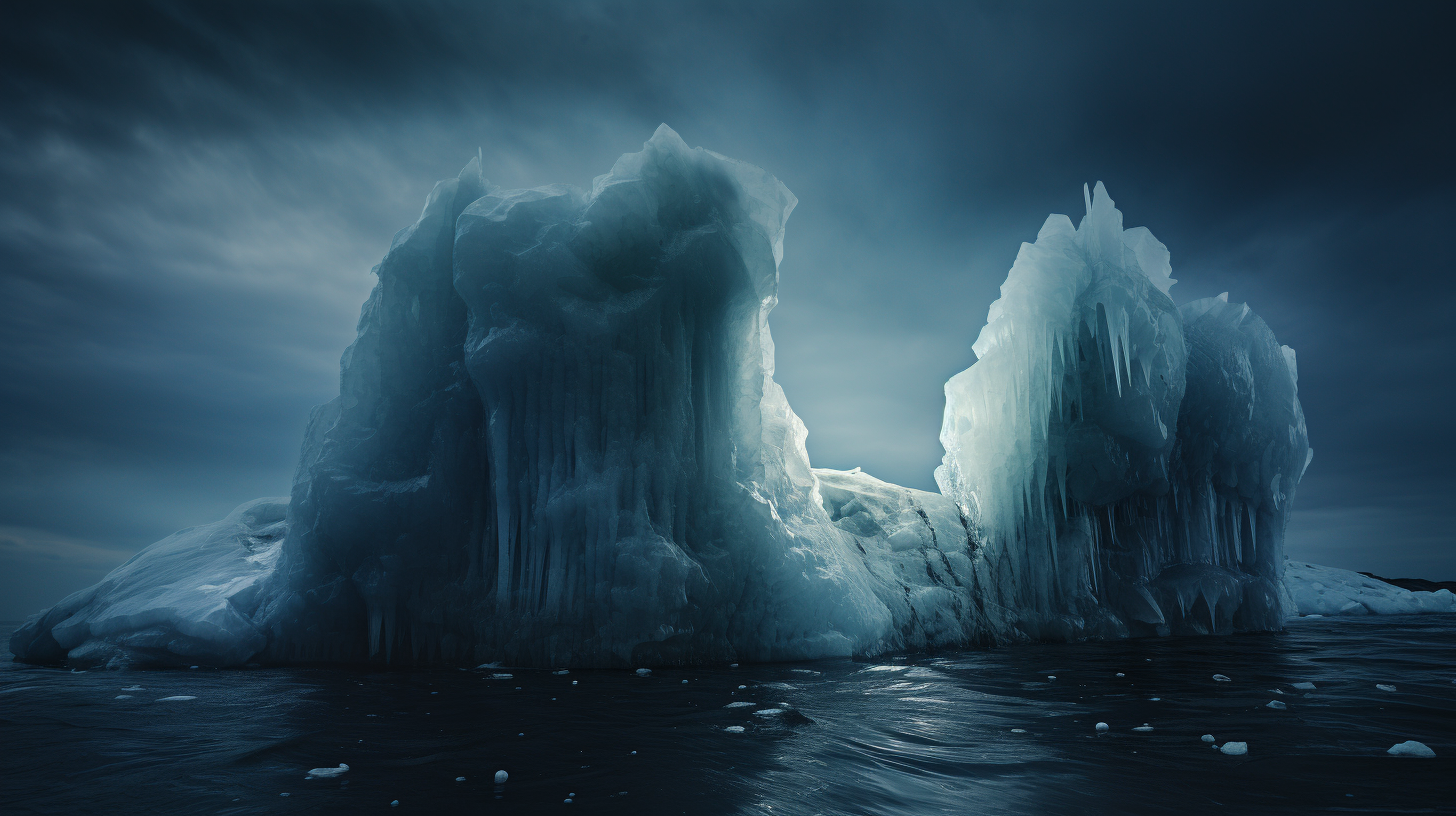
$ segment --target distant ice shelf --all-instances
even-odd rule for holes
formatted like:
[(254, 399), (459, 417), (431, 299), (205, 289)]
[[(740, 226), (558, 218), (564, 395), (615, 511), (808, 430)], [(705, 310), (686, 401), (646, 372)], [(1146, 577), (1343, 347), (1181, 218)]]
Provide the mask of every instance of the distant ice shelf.
[(1145, 228), (1127, 229), (1102, 184), (1087, 192), (1082, 222), (1054, 215), (1021, 251), (974, 347), (979, 361), (947, 383), (940, 494), (898, 487), (861, 472), (810, 468), (805, 429), (776, 382), (769, 322), (793, 195), (765, 170), (686, 144), (666, 125), (585, 190), (565, 185), (503, 191), (481, 177), (479, 159), (433, 189), (417, 222), (395, 236), (341, 365), (340, 396), (311, 414), (291, 498), (247, 503), (220, 522), (181, 532), (144, 550), (101, 582), (27, 621), (11, 640), (19, 660), (113, 666), (372, 661), (389, 664), (628, 666), (813, 658), (989, 643), (1279, 628), (1287, 611), (1334, 590), (1311, 590), (1305, 565), (1284, 566), (1282, 539), (1296, 487), (1310, 459), (1293, 354), (1247, 306), (1221, 297), (1174, 306), (1169, 251)]
[(1447, 589), (1433, 591), (1412, 591), (1351, 571), (1289, 560), (1285, 572), (1285, 585), (1289, 593), (1294, 612), (1301, 616), (1342, 616), (1380, 614), (1456, 613), (1456, 594)]

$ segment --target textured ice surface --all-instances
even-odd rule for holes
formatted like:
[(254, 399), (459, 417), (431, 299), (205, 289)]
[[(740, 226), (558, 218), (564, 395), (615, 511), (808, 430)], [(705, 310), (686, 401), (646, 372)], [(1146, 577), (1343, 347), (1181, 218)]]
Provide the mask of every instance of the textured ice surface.
[(858, 471), (810, 469), (803, 426), (775, 381), (768, 315), (775, 304), (784, 230), (796, 199), (764, 170), (686, 144), (666, 126), (590, 186), (502, 190), (481, 179), (479, 159), (433, 189), (416, 224), (396, 235), (342, 362), (339, 397), (311, 414), (290, 503), (267, 499), (152, 546), (96, 585), (26, 623), (11, 644), (22, 659), (104, 665), (327, 661), (625, 667), (701, 661), (797, 659), (1023, 640), (1280, 627), (1283, 523), (1309, 455), (1292, 354), (1246, 306), (1219, 298), (1173, 307), (1168, 250), (1144, 228), (1127, 229), (1100, 183), (1079, 226), (1055, 215), (1020, 253), (974, 347), (979, 362), (947, 383), (941, 494), (896, 487)]
[(1176, 308), (1169, 296), (1169, 251), (1144, 228), (1123, 230), (1121, 215), (1099, 182), (1079, 226), (1061, 214), (1049, 217), (1033, 244), (1024, 244), (973, 348), (979, 360), (947, 383), (942, 442), (947, 453), (935, 476), (943, 492), (970, 516), (1001, 604), (1017, 611), (1016, 627), (1035, 638), (1279, 628), (1283, 616), (1279, 589), (1283, 535), (1289, 503), (1311, 453), (1296, 389), (1294, 356), (1246, 306), (1215, 297)]
[(29, 619), (11, 637), (11, 652), (28, 660), (117, 668), (133, 665), (241, 665), (265, 647), (268, 639), (253, 619), (278, 558), (286, 526), (287, 499), (259, 499), (240, 506), (221, 521), (181, 531), (146, 548), (91, 588), (73, 594), (52, 608)]
[(1285, 570), (1285, 585), (1298, 615), (1355, 615), (1380, 614), (1456, 613), (1456, 595), (1446, 589), (1431, 592), (1407, 590), (1351, 571), (1288, 560)]

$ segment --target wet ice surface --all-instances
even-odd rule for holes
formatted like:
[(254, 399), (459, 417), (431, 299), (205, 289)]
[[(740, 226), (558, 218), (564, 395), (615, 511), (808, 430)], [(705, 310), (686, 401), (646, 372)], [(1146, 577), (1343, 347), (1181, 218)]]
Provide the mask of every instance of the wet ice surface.
[[(7, 790), (5, 812), (73, 812), (105, 802), (107, 813), (352, 813), (398, 806), (394, 812), (539, 812), (564, 807), (611, 813), (1009, 813), (1322, 812), (1453, 812), (1449, 781), (1456, 772), (1456, 617), (1418, 617), (1294, 620), (1286, 634), (1029, 646), (858, 663), (849, 661), (657, 670), (644, 679), (629, 671), (572, 671), (580, 684), (546, 670), (510, 668), (512, 680), (491, 679), (492, 671), (374, 672), (336, 668), (82, 673), (0, 663), (0, 784)], [(1412, 739), (1432, 748), (1436, 758), (1391, 756), (1388, 749)], [(1247, 755), (1224, 755), (1200, 739), (1211, 732), (1219, 744), (1246, 742)], [(337, 778), (302, 779), (310, 769), (345, 763), (351, 770)], [(1286, 711), (1269, 710), (1269, 689), (1285, 690)], [(147, 693), (119, 701), (115, 696), (138, 685)], [(1375, 682), (1398, 684), (1399, 695), (1377, 690)], [(496, 770), (508, 771), (507, 783), (493, 784)]]

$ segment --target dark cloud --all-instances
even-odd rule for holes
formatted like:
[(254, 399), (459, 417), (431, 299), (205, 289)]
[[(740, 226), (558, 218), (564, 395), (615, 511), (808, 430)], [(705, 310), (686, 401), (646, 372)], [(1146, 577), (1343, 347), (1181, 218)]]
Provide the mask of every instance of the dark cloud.
[(932, 488), (944, 379), (972, 362), (969, 348), (1021, 241), (1032, 239), (1048, 212), (1080, 213), (1082, 181), (1104, 180), (1132, 224), (1147, 225), (1172, 249), (1179, 302), (1224, 291), (1251, 304), (1299, 354), (1300, 382), (1316, 453), (1290, 531), (1290, 553), (1337, 565), (1442, 578), (1456, 574), (1448, 523), (1453, 441), (1446, 418), (1456, 353), (1450, 232), (1454, 215), (1452, 13), (1448, 4), (1251, 4), (507, 3), (207, 3), (40, 3), (9, 9), (0, 36), (0, 541), (0, 617), (17, 615), (87, 583), (140, 546), (259, 495), (286, 494), (306, 412), (336, 389), (336, 364), (392, 232), (410, 223), (434, 180), (452, 175), (480, 147), (491, 179), (509, 186), (588, 181), (667, 121), (688, 140), (774, 171), (802, 200), (789, 226), (776, 331), (779, 380), (808, 426), (815, 464), (864, 468), (891, 481)]

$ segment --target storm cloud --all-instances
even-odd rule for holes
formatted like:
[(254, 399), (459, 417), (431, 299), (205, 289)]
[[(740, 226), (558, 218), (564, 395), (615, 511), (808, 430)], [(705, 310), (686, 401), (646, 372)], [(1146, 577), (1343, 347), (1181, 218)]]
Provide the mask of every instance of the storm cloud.
[(778, 378), (808, 428), (812, 461), (932, 490), (945, 379), (974, 361), (970, 346), (1022, 241), (1031, 241), (1049, 212), (1082, 213), (1082, 182), (1104, 181), (1132, 225), (1146, 225), (1172, 249), (1177, 303), (1222, 292), (1249, 303), (1299, 355), (1300, 386), (1316, 456), (1300, 490), (1287, 544), (1290, 556), (1379, 573), (1456, 578), (1451, 522), (1456, 288), (1451, 257), (1456, 194), (1450, 4), (1168, 4), (542, 3), (250, 3), (48, 3), (7, 10), (0, 51), (0, 618), (17, 618), (92, 582), (145, 544), (258, 496), (287, 494), (308, 409), (335, 395), (338, 362), (393, 232), (413, 222), (429, 188), (481, 151), (486, 176), (505, 187), (588, 181), (667, 122), (689, 142), (769, 169), (801, 199), (788, 230), (775, 329)]

